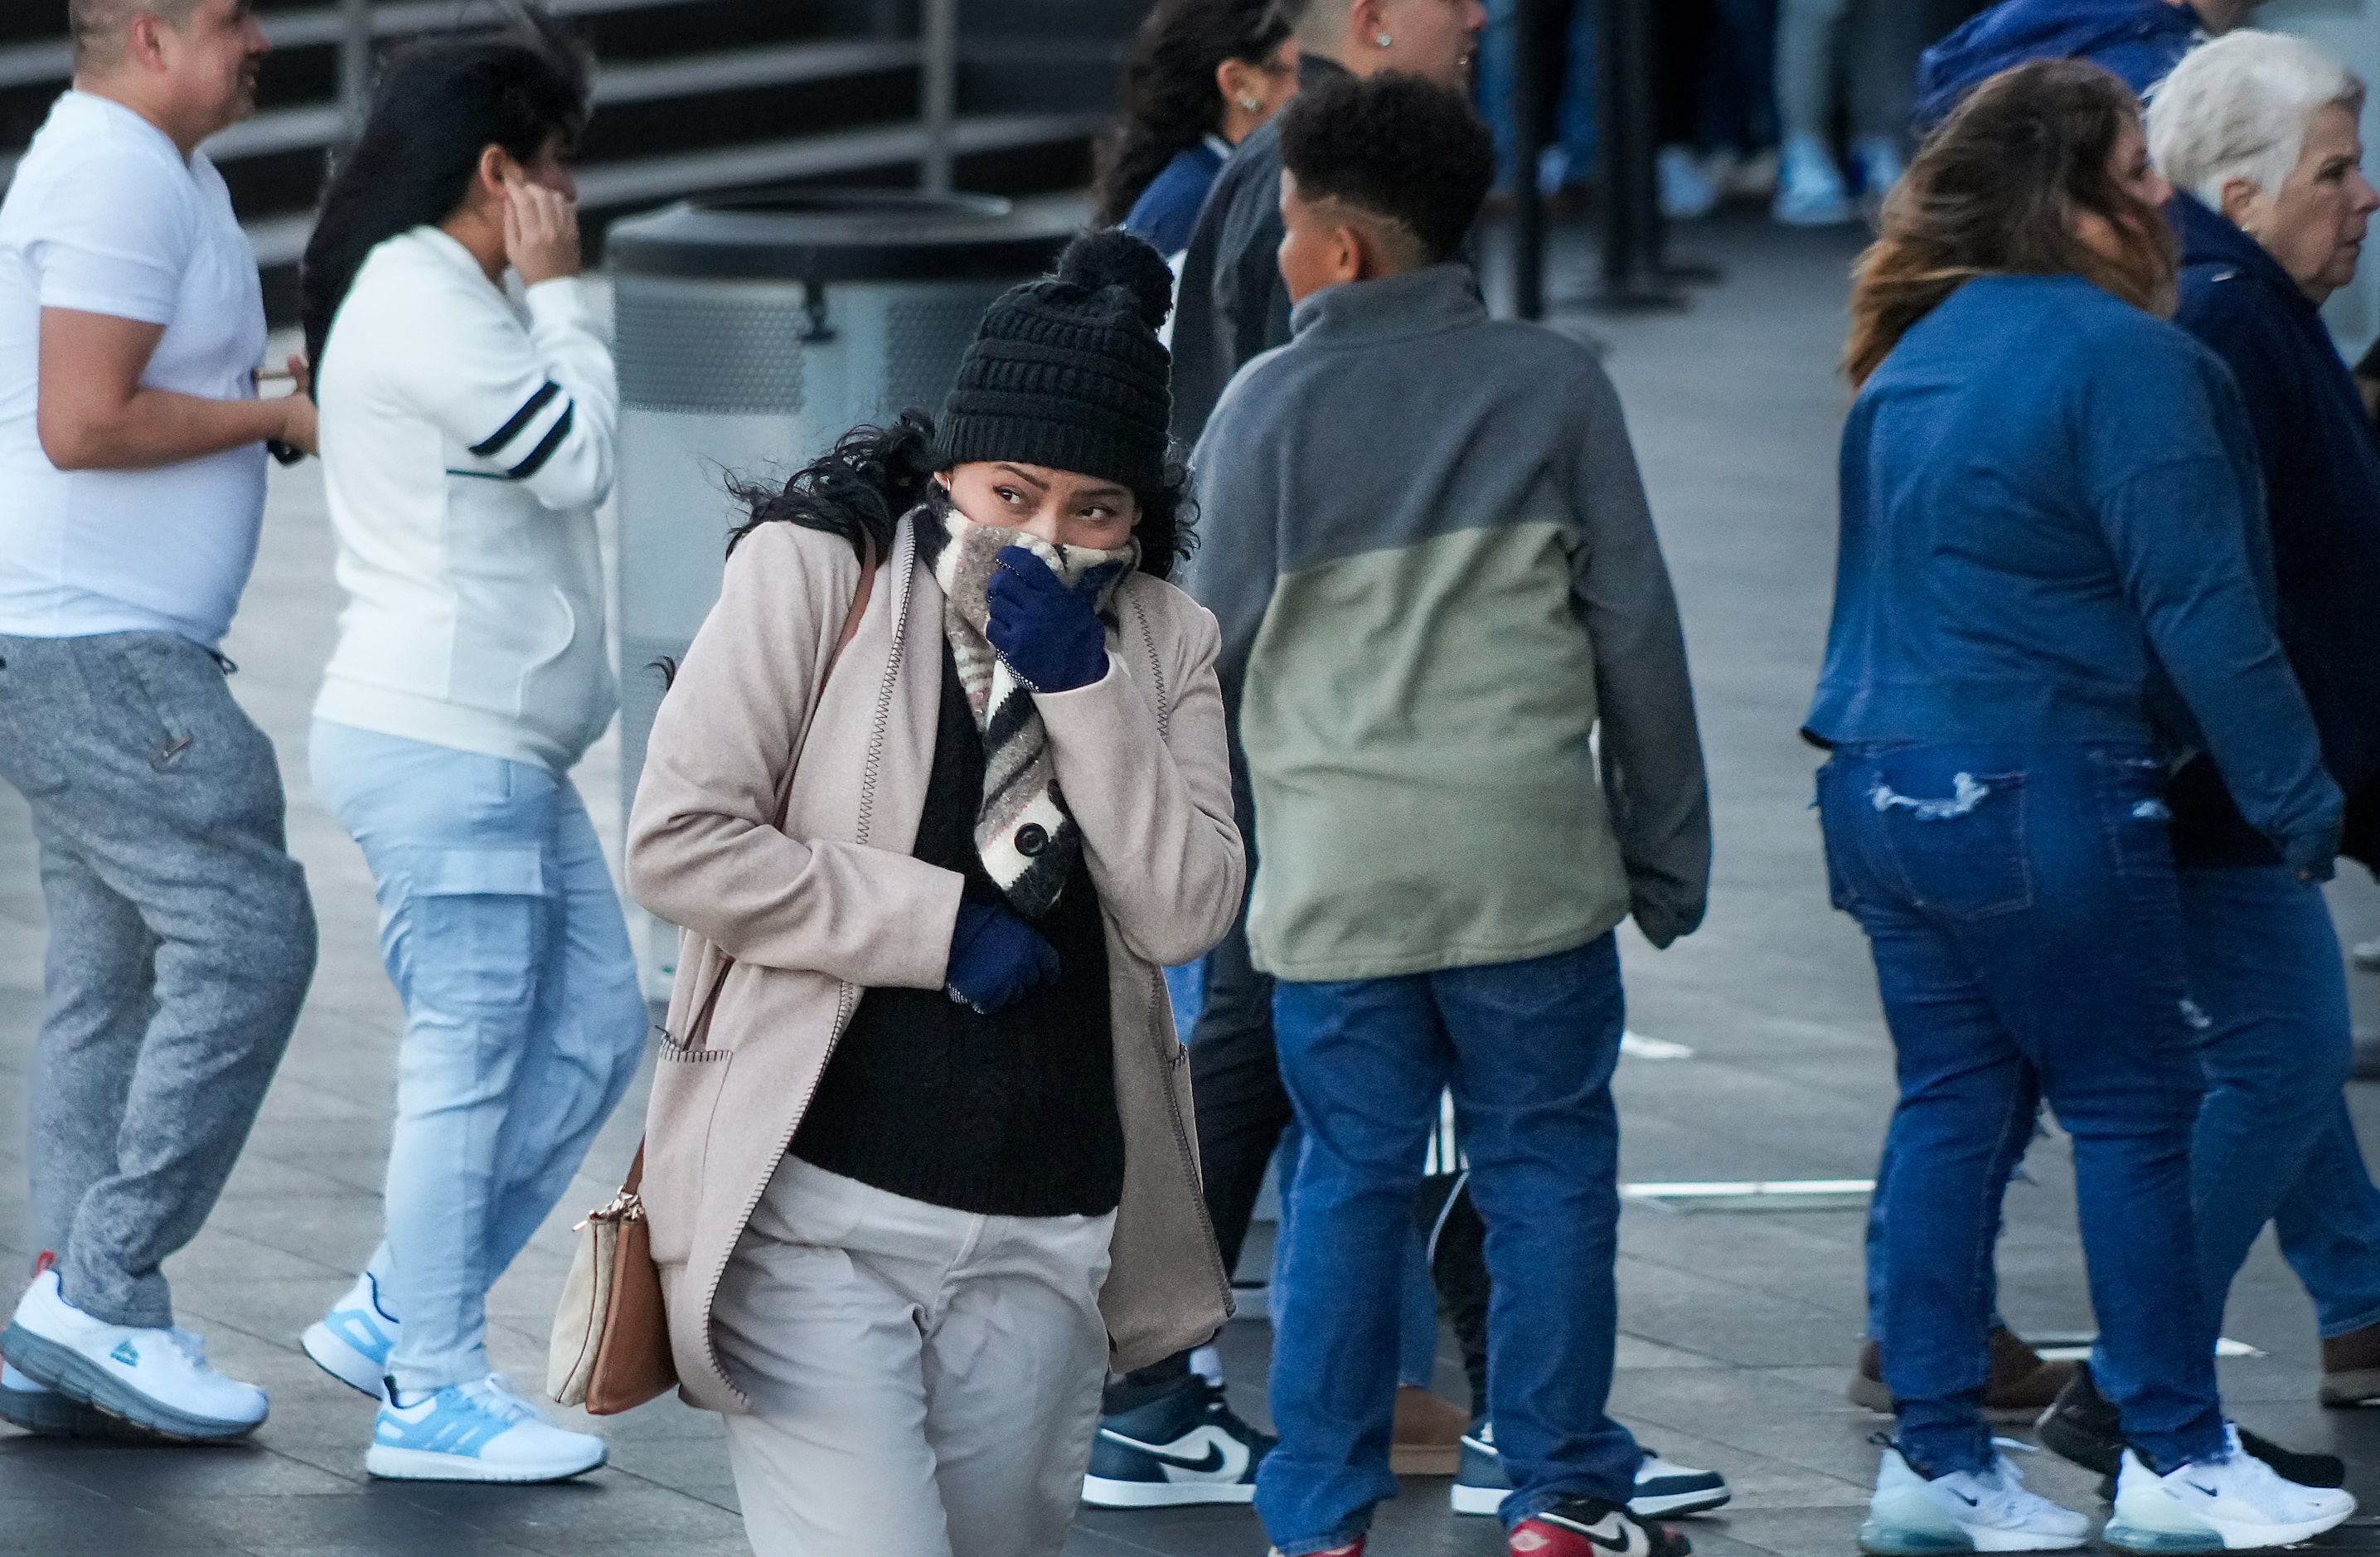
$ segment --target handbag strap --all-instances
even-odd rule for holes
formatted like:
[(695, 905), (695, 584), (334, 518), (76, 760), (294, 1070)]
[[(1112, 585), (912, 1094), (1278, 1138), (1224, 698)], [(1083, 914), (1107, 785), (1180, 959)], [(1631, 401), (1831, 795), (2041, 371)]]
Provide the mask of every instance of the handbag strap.
[(645, 1141), (641, 1138), (621, 1189), (622, 1197), (635, 1196), (639, 1192), (644, 1167), (646, 1148)]

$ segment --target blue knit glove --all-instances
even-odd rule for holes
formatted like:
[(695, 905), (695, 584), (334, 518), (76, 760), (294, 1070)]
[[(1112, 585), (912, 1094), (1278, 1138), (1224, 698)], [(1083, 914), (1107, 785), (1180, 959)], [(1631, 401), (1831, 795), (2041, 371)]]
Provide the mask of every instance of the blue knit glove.
[(946, 972), (946, 990), (953, 1001), (967, 1004), (979, 1015), (990, 1015), (1014, 1004), (1032, 989), (1057, 978), (1061, 967), (1057, 952), (1026, 921), (1002, 904), (963, 902), (959, 908)]
[(1093, 605), (1111, 574), (1108, 566), (1090, 571), (1076, 590), (1069, 590), (1038, 556), (1022, 547), (1009, 546), (997, 554), (999, 567), (986, 586), (989, 613), (987, 635), (1014, 674), (1037, 692), (1056, 693), (1089, 686), (1103, 678), (1107, 671), (1106, 636)]

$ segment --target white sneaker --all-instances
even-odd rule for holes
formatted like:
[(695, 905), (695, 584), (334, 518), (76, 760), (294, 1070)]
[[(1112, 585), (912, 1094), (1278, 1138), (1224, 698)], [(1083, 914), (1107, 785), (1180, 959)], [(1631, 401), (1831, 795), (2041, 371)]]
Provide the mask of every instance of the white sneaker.
[(2089, 1534), (2089, 1519), (2022, 1489), (2020, 1469), (2003, 1454), (1988, 1473), (1953, 1472), (1929, 1480), (1919, 1474), (1895, 1447), (1885, 1448), (1868, 1515), (1858, 1535), (1859, 1549), (1878, 1557), (1906, 1557), (1961, 1551), (1994, 1552), (2072, 1550), (2083, 1546)]
[(1859, 179), (1862, 210), (1872, 217), (1880, 213), (1885, 198), (1906, 171), (1897, 145), (1888, 138), (1864, 137), (1852, 143), (1850, 159)]
[(351, 1388), (377, 1399), (382, 1396), (389, 1359), (402, 1327), (383, 1309), (377, 1283), (368, 1271), (358, 1276), (347, 1293), (320, 1320), (307, 1329), (301, 1336), (301, 1348), (321, 1368)]
[(1661, 148), (1657, 158), (1657, 178), (1661, 213), (1670, 220), (1694, 220), (1709, 214), (1718, 205), (1721, 194), (1691, 148), (1680, 144)]
[(555, 1427), (540, 1407), (519, 1395), (503, 1374), (491, 1374), (482, 1380), (441, 1389), (408, 1405), (383, 1399), (375, 1424), (373, 1443), (366, 1457), (368, 1473), (382, 1478), (516, 1483), (560, 1481), (604, 1466), (609, 1452), (603, 1439)]
[(2228, 1455), (2220, 1460), (2191, 1464), (2160, 1477), (2128, 1448), (2122, 1459), (2113, 1515), (2102, 1534), (2107, 1545), (2132, 1551), (2168, 1553), (2262, 1549), (2293, 1544), (2335, 1527), (2355, 1512), (2357, 1501), (2344, 1490), (2311, 1488), (2285, 1480), (2265, 1463), (2241, 1451), (2236, 1429), (2226, 1423)]
[(202, 1339), (187, 1330), (129, 1327), (106, 1323), (82, 1312), (63, 1299), (55, 1269), (45, 1269), (38, 1274), (15, 1310), (13, 1321), (0, 1338), (0, 1349), (24, 1376), (59, 1393), (163, 1436), (191, 1439), (226, 1439), (249, 1434), (265, 1419), (269, 1404), (262, 1389), (224, 1377), (207, 1364)]
[(1842, 175), (1826, 146), (1813, 135), (1798, 132), (1786, 141), (1772, 211), (1773, 219), (1783, 225), (1801, 226), (1840, 225), (1854, 221), (1856, 213), (1845, 189)]

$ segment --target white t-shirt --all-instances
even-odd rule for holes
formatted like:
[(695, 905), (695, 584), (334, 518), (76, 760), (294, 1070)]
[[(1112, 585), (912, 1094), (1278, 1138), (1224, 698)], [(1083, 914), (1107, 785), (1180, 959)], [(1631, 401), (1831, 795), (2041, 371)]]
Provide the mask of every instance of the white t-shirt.
[(154, 388), (217, 399), (250, 398), (267, 335), (254, 254), (237, 221), (222, 176), (201, 153), (185, 162), (169, 138), (127, 107), (98, 96), (70, 91), (59, 98), (18, 168), (0, 209), (0, 635), (54, 638), (141, 630), (174, 631), (211, 650), (222, 640), (253, 564), (263, 502), (266, 453), (261, 443), (147, 471), (59, 471), (43, 454), (37, 432), (40, 313), (46, 307), (108, 314), (165, 327), (141, 383)]

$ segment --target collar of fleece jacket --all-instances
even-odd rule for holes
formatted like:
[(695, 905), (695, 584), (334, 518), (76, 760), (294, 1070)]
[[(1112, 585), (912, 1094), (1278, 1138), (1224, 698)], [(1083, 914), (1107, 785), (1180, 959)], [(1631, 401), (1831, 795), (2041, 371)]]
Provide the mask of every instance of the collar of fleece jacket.
[(1466, 263), (1451, 262), (1386, 278), (1348, 283), (1322, 288), (1295, 308), (1292, 318), (1293, 333), (1302, 345), (1389, 341), (1472, 326), (1488, 317), (1476, 275)]

